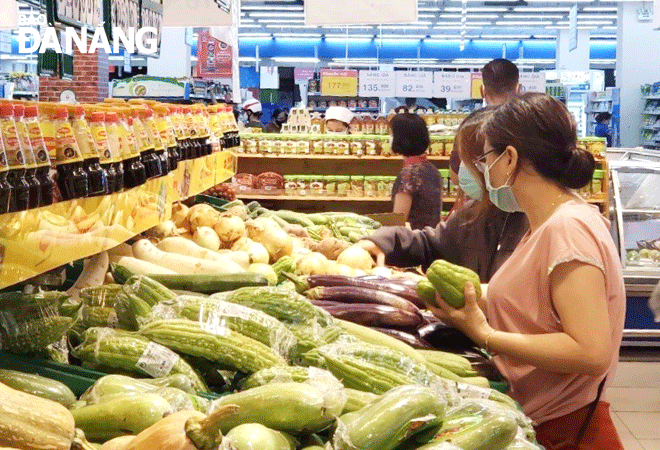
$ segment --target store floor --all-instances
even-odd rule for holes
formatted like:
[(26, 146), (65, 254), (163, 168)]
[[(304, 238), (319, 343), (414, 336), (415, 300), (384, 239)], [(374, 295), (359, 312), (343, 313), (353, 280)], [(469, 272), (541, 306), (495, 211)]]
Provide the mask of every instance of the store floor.
[(613, 420), (626, 450), (660, 450), (660, 352), (638, 354), (623, 351), (616, 375), (607, 393), (608, 400), (611, 404)]

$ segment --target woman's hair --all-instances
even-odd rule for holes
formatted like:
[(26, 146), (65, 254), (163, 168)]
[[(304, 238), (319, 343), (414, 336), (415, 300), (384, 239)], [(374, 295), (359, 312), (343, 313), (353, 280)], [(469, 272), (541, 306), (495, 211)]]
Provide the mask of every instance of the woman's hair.
[(535, 93), (526, 93), (513, 98), (498, 107), (486, 121), (483, 129), (486, 139), (497, 154), (503, 153), (507, 146), (512, 146), (517, 150), (520, 160), (529, 162), (539, 174), (563, 187), (577, 189), (583, 187), (591, 181), (595, 166), (593, 155), (587, 151), (577, 147), (577, 137), (575, 121), (563, 103), (545, 94)]
[(595, 119), (597, 123), (600, 123), (606, 120), (610, 120), (612, 116), (611, 115), (609, 112), (604, 112), (596, 115)]
[(402, 113), (393, 117), (390, 122), (390, 128), (392, 132), (392, 152), (406, 156), (415, 156), (423, 154), (430, 145), (430, 139), (428, 129), (424, 120), (416, 114), (406, 113)]

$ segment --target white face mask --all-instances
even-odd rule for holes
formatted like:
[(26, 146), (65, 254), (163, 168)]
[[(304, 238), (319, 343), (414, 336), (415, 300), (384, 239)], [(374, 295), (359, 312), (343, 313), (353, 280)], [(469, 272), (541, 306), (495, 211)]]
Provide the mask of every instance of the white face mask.
[[(486, 188), (489, 194), (489, 199), (496, 207), (505, 212), (509, 213), (522, 211), (513, 193), (511, 185), (505, 184), (499, 187), (495, 188), (491, 184), (489, 172), (490, 170), (505, 153), (503, 152), (491, 165), (486, 167), (484, 171), (484, 176)], [(508, 179), (506, 183), (510, 182)]]

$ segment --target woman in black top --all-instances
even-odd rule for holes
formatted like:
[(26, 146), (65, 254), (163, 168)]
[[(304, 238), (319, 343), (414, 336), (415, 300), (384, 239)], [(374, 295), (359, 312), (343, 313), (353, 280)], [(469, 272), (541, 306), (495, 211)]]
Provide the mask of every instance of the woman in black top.
[(396, 179), (392, 193), (394, 205), (393, 213), (402, 213), (412, 229), (421, 229), (427, 226), (436, 227), (440, 220), (440, 213), (442, 206), (442, 182), (437, 168), (427, 160), (425, 153), (430, 144), (430, 139), (427, 127), (423, 119), (415, 114), (406, 113), (397, 115), (389, 122), (392, 136), (392, 151), (404, 157), (404, 166)]

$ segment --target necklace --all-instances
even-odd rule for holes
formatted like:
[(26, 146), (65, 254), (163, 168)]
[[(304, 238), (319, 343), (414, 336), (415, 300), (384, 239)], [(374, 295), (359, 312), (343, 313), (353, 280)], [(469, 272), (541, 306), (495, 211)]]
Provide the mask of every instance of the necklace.
[(502, 239), (505, 229), (506, 231), (506, 227), (510, 214), (511, 213), (507, 213), (507, 214), (504, 221), (502, 229), (498, 238), (497, 252), (498, 251), (499, 252), (501, 248), (502, 243)]

